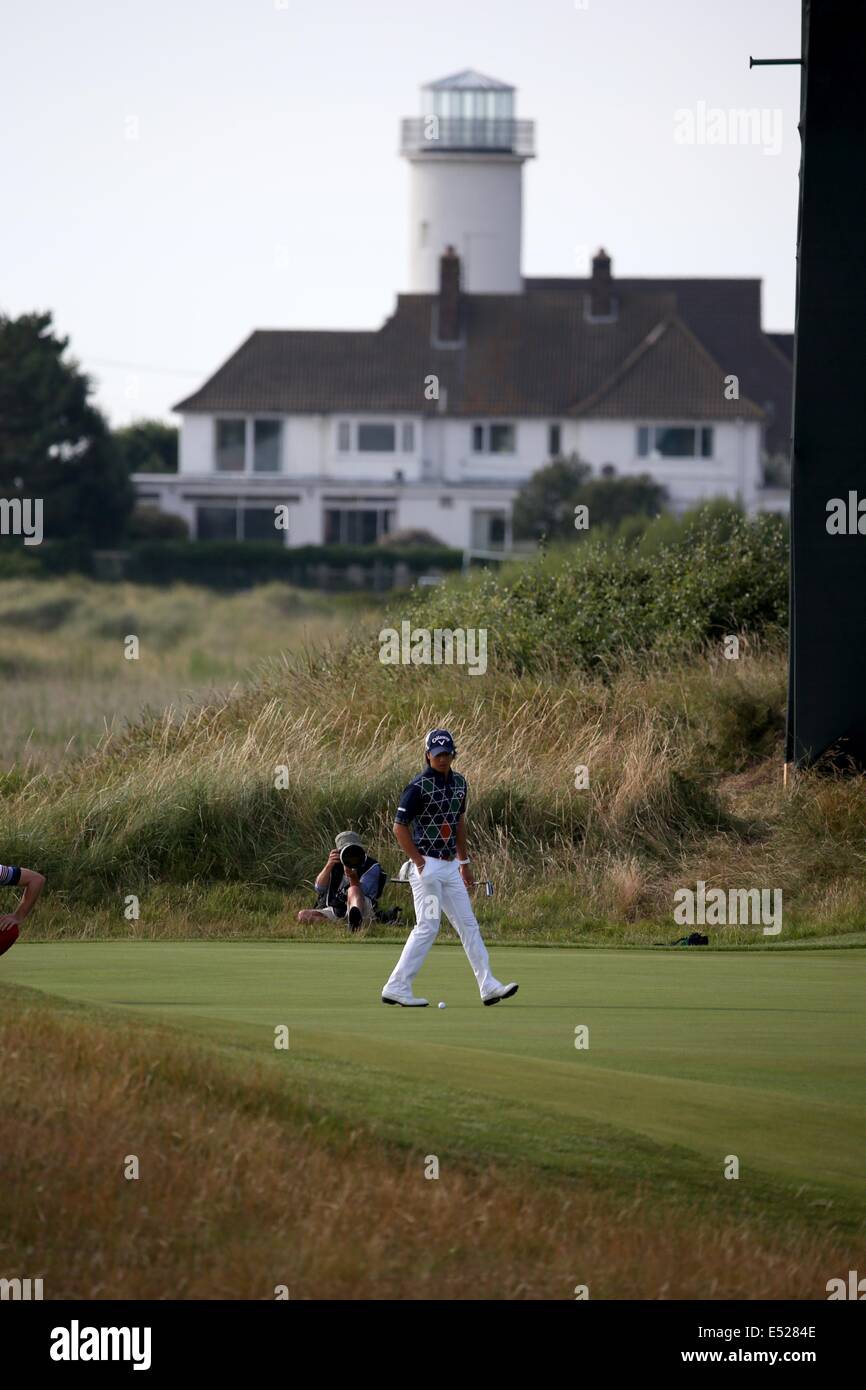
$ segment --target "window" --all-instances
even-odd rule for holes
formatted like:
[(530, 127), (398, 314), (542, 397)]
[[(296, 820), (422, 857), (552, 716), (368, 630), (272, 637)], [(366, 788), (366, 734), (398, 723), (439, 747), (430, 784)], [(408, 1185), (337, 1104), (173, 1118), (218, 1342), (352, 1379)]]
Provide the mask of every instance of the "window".
[(654, 437), (654, 450), (664, 458), (695, 457), (695, 429), (688, 427), (663, 427), (655, 428)]
[(410, 453), (414, 451), (414, 422), (404, 422), (402, 426), (402, 451), (405, 453)]
[(375, 508), (326, 508), (324, 519), (324, 538), (326, 544), (373, 544), (382, 535), (387, 534), (393, 529), (393, 509)]
[(472, 429), (472, 452), (505, 453), (513, 453), (515, 449), (515, 442), (516, 432), (514, 423), (493, 423), (489, 424), (473, 424)]
[(196, 535), (198, 540), (237, 540), (237, 506), (197, 506), (196, 511)]
[[(195, 532), (197, 540), (262, 541), (273, 541), (280, 545), (284, 544), (285, 531), (276, 527), (276, 506), (285, 504), (271, 501), (267, 506), (258, 501), (246, 506), (243, 499), (225, 498), (218, 503), (198, 505), (195, 510), (196, 523)], [(300, 498), (289, 499), (298, 503)]]
[(561, 456), (561, 426), (558, 424), (550, 424), (548, 428), (548, 455), (552, 460)]
[(473, 549), (484, 551), (504, 548), (506, 537), (506, 515), (504, 511), (489, 509), (473, 509), (471, 516), (471, 544)]
[[(243, 419), (216, 419), (215, 424), (215, 472), (243, 473), (251, 466), (252, 472), (265, 473), (279, 472), (281, 467), (282, 423), (279, 419), (256, 419), (251, 422)], [(251, 465), (247, 461), (247, 425), (250, 424)]]
[(515, 444), (514, 439), (516, 430), (512, 424), (490, 424), (490, 439), (489, 452), (494, 453), (514, 452)]
[(338, 439), (337, 446), (339, 452), (349, 452), (351, 447), (351, 429), (349, 421), (338, 421)]
[(653, 454), (666, 458), (711, 458), (713, 454), (713, 440), (714, 432), (712, 427), (672, 426), (657, 426), (653, 427), (639, 426), (637, 433), (637, 449), (639, 457), (647, 457)]
[(245, 440), (246, 420), (216, 419), (216, 449), (215, 466), (217, 472), (243, 472), (245, 464)]
[(281, 421), (277, 420), (257, 419), (254, 422), (254, 437), (253, 470), (257, 472), (280, 472)]
[(248, 507), (241, 510), (240, 515), (242, 526), (242, 536), (243, 540), (268, 541), (274, 541), (282, 545), (285, 532), (276, 528), (276, 514), (274, 508), (266, 508)]
[(396, 430), (394, 424), (375, 424), (358, 424), (358, 450), (362, 452), (394, 452), (396, 447)]

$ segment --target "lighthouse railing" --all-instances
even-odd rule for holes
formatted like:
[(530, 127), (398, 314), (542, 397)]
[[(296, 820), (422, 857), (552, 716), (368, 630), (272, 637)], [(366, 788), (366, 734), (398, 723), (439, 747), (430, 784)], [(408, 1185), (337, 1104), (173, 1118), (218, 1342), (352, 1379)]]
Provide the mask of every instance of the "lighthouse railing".
[(403, 119), (401, 126), (401, 152), (405, 154), (456, 150), (510, 153), (527, 157), (534, 155), (534, 121), (499, 118), (443, 117), (429, 115), (424, 117)]

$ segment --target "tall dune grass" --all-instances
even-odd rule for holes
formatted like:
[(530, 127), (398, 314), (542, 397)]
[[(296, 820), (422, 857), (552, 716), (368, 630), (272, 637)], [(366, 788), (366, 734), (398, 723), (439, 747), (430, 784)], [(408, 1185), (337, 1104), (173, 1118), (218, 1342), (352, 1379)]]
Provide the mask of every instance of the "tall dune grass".
[[(610, 676), (574, 676), (566, 681), (499, 671), (479, 682), (457, 668), (416, 668), (406, 677), (378, 664), (373, 631), (363, 687), (356, 662), (346, 673), (299, 658), (270, 663), (257, 685), (199, 708), (154, 714), (123, 734), (108, 736), (93, 754), (53, 773), (41, 772), (5, 798), (5, 855), (40, 866), (54, 890), (33, 929), (70, 932), (85, 910), (90, 930), (129, 933), (121, 901), (133, 892), (150, 904), (167, 930), (294, 933), (294, 908), (309, 900), (308, 882), (320, 868), (337, 829), (357, 829), (392, 871), (398, 863), (390, 827), (401, 789), (421, 764), (424, 731), (435, 724), (452, 728), (470, 784), (469, 819), (473, 854), (481, 876), (496, 880), (497, 896), (484, 907), (493, 939), (671, 939), (673, 891), (702, 879), (713, 886), (782, 888), (786, 898), (785, 939), (856, 931), (863, 888), (862, 833), (866, 826), (866, 796), (861, 782), (805, 777), (793, 793), (781, 787), (781, 741), (785, 678), (784, 653), (755, 643), (738, 663), (721, 660), (715, 650), (677, 661), (657, 659)], [(722, 939), (728, 944), (757, 942), (754, 928), (729, 928)], [(578, 764), (591, 770), (588, 789), (574, 788)], [(190, 888), (203, 910), (189, 915)], [(253, 913), (257, 893), (266, 911)]]
[[(866, 795), (865, 779), (811, 774), (782, 789), (782, 760), (786, 676), (781, 532), (735, 518), (709, 524), (699, 538), (646, 556), (614, 546), (600, 546), (513, 572), (446, 586), (430, 595), (393, 596), (387, 616), (275, 585), (227, 599), (181, 588), (167, 593), (74, 581), (0, 585), (0, 654), (20, 663), (23, 691), (4, 710), (8, 748), (19, 747), (33, 670), (45, 676), (59, 702), (74, 688), (92, 692), (103, 677), (142, 696), (148, 680), (166, 680), (174, 694), (125, 720), (117, 712), (77, 755), (16, 759), (0, 780), (3, 860), (34, 865), (47, 874), (50, 886), (28, 931), (56, 934), (305, 934), (294, 920), (338, 830), (353, 827), (392, 872), (400, 861), (390, 829), (401, 789), (422, 764), (423, 733), (434, 725), (453, 729), (468, 782), (471, 848), (479, 876), (496, 881), (496, 896), (484, 903), (485, 930), (493, 940), (672, 941), (673, 893), (702, 879), (709, 887), (782, 889), (785, 941), (864, 936)], [(380, 629), (405, 614), (415, 623), (490, 621), (491, 665), (482, 677), (459, 666), (387, 666), (380, 662)], [(768, 945), (756, 927), (728, 927), (714, 939), (730, 945)], [(141, 635), (142, 661), (124, 662), (121, 641), (130, 630)], [(202, 660), (214, 684), (210, 692), (181, 685)], [(739, 660), (724, 659), (722, 638), (738, 615)], [(638, 646), (623, 641), (641, 611), (653, 615)], [(139, 896), (143, 914), (130, 922), (122, 910), (129, 895)], [(568, 615), (573, 609), (578, 639), (570, 665)], [(584, 660), (593, 631), (605, 629), (593, 660)], [(589, 768), (589, 787), (574, 785), (578, 766)]]

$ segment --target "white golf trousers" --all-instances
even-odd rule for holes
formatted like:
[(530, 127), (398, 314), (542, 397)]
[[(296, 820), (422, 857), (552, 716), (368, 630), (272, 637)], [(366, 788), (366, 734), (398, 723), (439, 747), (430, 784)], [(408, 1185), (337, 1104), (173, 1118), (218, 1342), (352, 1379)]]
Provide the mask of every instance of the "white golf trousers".
[(416, 915), (416, 924), (385, 987), (411, 992), (413, 982), (438, 934), (443, 910), (459, 937), (476, 978), (482, 998), (501, 984), (490, 971), (488, 953), (456, 860), (447, 861), (426, 856), (423, 874), (412, 864), (409, 873)]

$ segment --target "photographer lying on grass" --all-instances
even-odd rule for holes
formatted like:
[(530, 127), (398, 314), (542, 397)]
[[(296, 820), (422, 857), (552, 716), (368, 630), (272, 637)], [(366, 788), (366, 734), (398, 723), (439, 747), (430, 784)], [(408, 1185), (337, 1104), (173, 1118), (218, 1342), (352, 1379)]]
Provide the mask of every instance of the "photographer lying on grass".
[(299, 910), (297, 921), (308, 924), (319, 921), (335, 921), (347, 917), (349, 928), (353, 932), (372, 921), (376, 913), (378, 901), (388, 877), (377, 861), (365, 852), (362, 839), (352, 831), (343, 831), (335, 837), (335, 847), (315, 881), (317, 896), (317, 908)]

